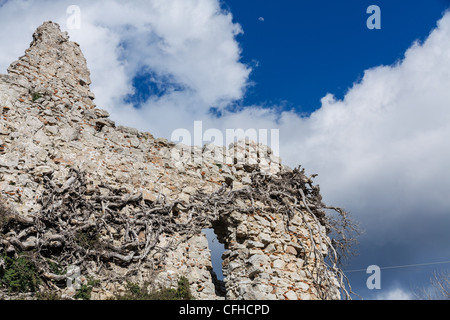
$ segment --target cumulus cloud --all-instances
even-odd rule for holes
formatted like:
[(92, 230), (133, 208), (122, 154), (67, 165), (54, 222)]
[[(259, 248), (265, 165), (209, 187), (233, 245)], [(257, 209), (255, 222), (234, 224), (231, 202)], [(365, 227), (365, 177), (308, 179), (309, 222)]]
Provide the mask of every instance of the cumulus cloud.
[(409, 292), (405, 291), (401, 288), (393, 288), (395, 289), (390, 289), (389, 291), (378, 294), (375, 299), (378, 300), (412, 300), (415, 298), (414, 295)]

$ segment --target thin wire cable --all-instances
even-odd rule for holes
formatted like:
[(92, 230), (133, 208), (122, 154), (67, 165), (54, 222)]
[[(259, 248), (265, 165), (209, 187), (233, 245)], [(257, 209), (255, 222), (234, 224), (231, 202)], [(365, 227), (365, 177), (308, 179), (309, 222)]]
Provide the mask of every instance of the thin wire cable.
[[(445, 264), (450, 263), (450, 261), (442, 261), (440, 262), (435, 262), (416, 264), (402, 265), (394, 266), (380, 267), (380, 270), (391, 269), (405, 268), (412, 267), (424, 266), (441, 264)], [(365, 269), (347, 270), (343, 272), (348, 273), (358, 272), (367, 271), (367, 268)]]

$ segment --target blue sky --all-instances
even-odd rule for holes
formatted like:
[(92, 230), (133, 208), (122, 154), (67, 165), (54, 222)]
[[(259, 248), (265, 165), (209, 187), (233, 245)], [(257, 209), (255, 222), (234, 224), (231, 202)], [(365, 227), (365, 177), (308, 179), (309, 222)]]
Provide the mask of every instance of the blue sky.
[[(280, 154), (285, 164), (294, 167), (302, 164), (308, 173), (316, 173), (325, 203), (347, 209), (365, 231), (357, 248), (359, 255), (348, 262), (347, 270), (362, 269), (374, 264), (383, 267), (416, 264), (450, 260), (450, 169), (450, 149), (448, 145), (450, 132), (450, 12), (444, 12), (450, 5), (449, 0), (309, 1), (223, 0), (155, 0), (127, 2), (116, 0), (60, 0), (0, 0), (0, 42), (9, 44), (0, 48), (0, 72), (5, 73), (8, 65), (22, 55), (29, 45), (32, 33), (45, 20), (57, 21), (81, 47), (88, 61), (97, 105), (108, 110), (115, 122), (170, 139), (175, 129), (184, 128), (192, 131), (194, 121), (203, 121), (204, 129), (278, 129), (280, 133)], [(417, 287), (426, 286), (433, 269), (448, 268), (448, 264), (382, 270), (382, 290), (366, 289), (367, 273), (348, 273), (354, 291), (367, 299), (413, 298), (412, 292)], [(374, 4), (381, 8), (381, 30), (370, 30), (366, 27), (367, 7)], [(67, 7), (78, 4), (81, 13), (79, 29), (69, 29)]]
[[(292, 108), (301, 113), (309, 113), (320, 107), (320, 99), (328, 93), (332, 93), (338, 98), (342, 98), (355, 81), (360, 80), (365, 69), (380, 65), (390, 65), (403, 58), (405, 52), (415, 40), (424, 40), (435, 26), (442, 13), (449, 5), (449, 1), (439, 0), (423, 1), (419, 0), (407, 1), (392, 0), (368, 1), (299, 1), (283, 0), (279, 1), (259, 0), (255, 6), (255, 1), (225, 0), (222, 6), (232, 12), (235, 21), (242, 25), (244, 33), (237, 38), (243, 50), (242, 54), (244, 63), (255, 66), (251, 76), (254, 86), (249, 88), (243, 100), (238, 103), (243, 105), (262, 104), (280, 104), (287, 108)], [(368, 6), (376, 3), (382, 11), (382, 30), (369, 30), (366, 26), (366, 22), (370, 15), (366, 13)], [(258, 20), (261, 16), (265, 21)]]

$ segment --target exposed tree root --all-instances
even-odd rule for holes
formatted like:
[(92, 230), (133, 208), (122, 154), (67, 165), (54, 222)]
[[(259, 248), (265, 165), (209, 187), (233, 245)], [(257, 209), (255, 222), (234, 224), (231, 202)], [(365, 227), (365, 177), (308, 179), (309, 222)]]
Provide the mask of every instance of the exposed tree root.
[[(338, 266), (354, 239), (350, 235), (357, 229), (344, 210), (325, 206), (322, 202), (319, 187), (312, 184), (312, 177), (306, 177), (300, 169), (271, 176), (256, 172), (252, 174), (252, 186), (234, 192), (225, 183), (216, 193), (206, 194), (200, 191), (192, 197), (190, 204), (182, 201), (168, 202), (163, 195), (156, 202), (144, 201), (141, 195), (131, 195), (122, 189), (116, 189), (104, 184), (100, 188), (90, 189), (83, 173), (71, 168), (69, 178), (59, 187), (51, 178), (45, 176), (45, 191), (39, 201), (41, 209), (30, 217), (24, 218), (9, 210), (0, 220), (0, 257), (5, 254), (12, 255), (22, 252), (33, 252), (33, 261), (49, 287), (54, 287), (54, 283), (61, 283), (67, 280), (66, 275), (54, 273), (54, 264), (64, 269), (71, 265), (78, 266), (83, 272), (95, 264), (97, 270), (108, 270), (97, 274), (99, 280), (106, 281), (122, 280), (135, 273), (145, 263), (151, 263), (155, 270), (163, 264), (168, 251), (175, 249), (180, 242), (185, 241), (234, 211), (251, 214), (257, 210), (284, 213), (287, 228), (293, 215), (300, 212), (306, 226), (309, 230), (313, 250), (309, 251), (305, 263), (316, 263), (318, 268), (316, 274), (317, 288), (323, 299), (327, 297), (326, 290), (319, 290), (332, 284), (333, 278), (337, 278), (345, 297), (350, 298), (345, 276)], [(178, 242), (174, 240), (163, 246), (160, 241), (161, 235), (180, 235)], [(129, 271), (125, 276), (113, 272), (112, 264), (126, 266)], [(338, 219), (331, 219), (325, 214), (324, 209), (332, 209), (338, 213)], [(325, 261), (321, 248), (325, 244), (330, 253), (324, 265), (318, 262)], [(251, 201), (247, 208), (237, 203), (238, 199)], [(324, 226), (317, 237), (317, 224)], [(330, 242), (329, 233), (336, 236)]]

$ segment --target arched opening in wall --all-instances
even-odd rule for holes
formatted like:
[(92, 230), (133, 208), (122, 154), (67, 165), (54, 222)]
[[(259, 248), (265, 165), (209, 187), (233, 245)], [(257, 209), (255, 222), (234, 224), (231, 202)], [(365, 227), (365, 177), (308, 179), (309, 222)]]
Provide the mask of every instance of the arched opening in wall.
[(223, 244), (219, 242), (218, 238), (213, 229), (203, 229), (202, 232), (205, 233), (208, 241), (208, 245), (211, 252), (211, 260), (213, 269), (212, 269), (211, 273), (215, 286), (217, 296), (225, 296), (226, 292), (225, 290), (224, 277), (222, 270), (222, 256), (225, 250), (225, 248)]

